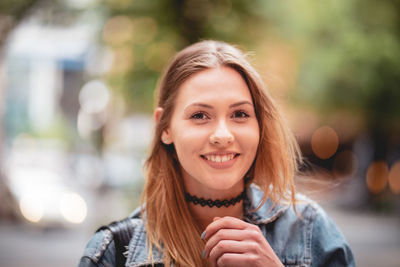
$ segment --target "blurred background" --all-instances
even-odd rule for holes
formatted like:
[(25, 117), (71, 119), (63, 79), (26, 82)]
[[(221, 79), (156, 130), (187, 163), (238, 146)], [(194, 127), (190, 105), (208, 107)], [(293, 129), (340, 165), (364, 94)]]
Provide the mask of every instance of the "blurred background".
[(90, 236), (99, 226), (124, 217), (138, 205), (144, 180), (142, 170), (152, 131), (153, 92), (162, 69), (175, 52), (198, 40), (215, 39), (236, 44), (245, 51), (251, 51), (251, 60), (262, 76), (272, 94), (282, 106), (304, 154), (306, 161), (297, 180), (299, 191), (306, 193), (321, 204), (338, 224), (353, 249), (358, 266), (400, 266), (400, 6), (397, 0), (256, 1), (223, 0), (16, 0), (0, 2), (0, 266), (76, 266)]

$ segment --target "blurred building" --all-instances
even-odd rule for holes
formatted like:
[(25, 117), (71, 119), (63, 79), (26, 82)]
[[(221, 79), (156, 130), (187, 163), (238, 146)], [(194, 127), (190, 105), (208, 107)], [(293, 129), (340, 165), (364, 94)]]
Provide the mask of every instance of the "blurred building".
[(94, 30), (86, 25), (78, 25), (66, 28), (59, 26), (42, 25), (34, 22), (27, 22), (18, 27), (13, 33), (9, 41), (6, 57), (7, 73), (7, 88), (5, 107), (5, 127), (7, 138), (11, 139), (20, 131), (29, 129), (40, 131), (50, 127), (60, 113), (64, 114), (71, 123), (75, 124), (79, 108), (78, 95), (84, 81), (84, 71), (89, 61), (94, 42)]

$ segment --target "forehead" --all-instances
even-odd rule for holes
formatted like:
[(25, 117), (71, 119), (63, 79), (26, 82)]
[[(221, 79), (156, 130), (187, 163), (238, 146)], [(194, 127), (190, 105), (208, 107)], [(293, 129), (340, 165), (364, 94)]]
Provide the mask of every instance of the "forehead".
[(182, 104), (190, 104), (190, 102), (210, 102), (233, 101), (242, 101), (246, 100), (253, 103), (250, 91), (243, 77), (235, 70), (229, 67), (224, 66), (222, 67), (212, 68), (201, 71), (193, 75), (180, 86), (176, 103), (177, 105)]

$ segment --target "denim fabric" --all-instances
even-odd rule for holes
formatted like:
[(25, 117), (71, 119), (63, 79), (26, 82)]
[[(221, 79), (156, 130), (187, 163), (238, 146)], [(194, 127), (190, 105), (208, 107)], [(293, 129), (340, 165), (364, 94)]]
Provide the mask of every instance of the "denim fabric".
[[(268, 199), (258, 210), (254, 211), (262, 198), (263, 192), (252, 184), (247, 191), (247, 197), (244, 202), (244, 213), (245, 221), (259, 226), (262, 232), (277, 255), (285, 266), (355, 266), (353, 255), (349, 246), (335, 224), (318, 204), (301, 195), (295, 195), (299, 202), (296, 206), (297, 215), (292, 206), (282, 205), (276, 205), (272, 208), (272, 202)], [(111, 233), (106, 229), (95, 234), (89, 242), (81, 259), (79, 267), (99, 266), (106, 267), (115, 266), (115, 249)], [(127, 259), (126, 266), (151, 266), (146, 249), (146, 234), (144, 225), (139, 216), (139, 209), (136, 209), (130, 216), (134, 225), (134, 232), (126, 253)], [(163, 253), (154, 248), (153, 253), (154, 263), (163, 266)]]

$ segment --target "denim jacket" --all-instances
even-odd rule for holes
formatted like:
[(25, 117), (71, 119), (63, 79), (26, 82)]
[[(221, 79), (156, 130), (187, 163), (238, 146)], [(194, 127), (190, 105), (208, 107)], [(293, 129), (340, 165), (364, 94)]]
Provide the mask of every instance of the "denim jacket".
[[(259, 227), (272, 248), (285, 266), (355, 266), (353, 255), (349, 246), (335, 224), (322, 209), (318, 204), (297, 193), (296, 197), (299, 202), (296, 206), (298, 216), (291, 205), (276, 205), (272, 208), (272, 202), (268, 199), (258, 210), (254, 211), (263, 196), (263, 192), (252, 184), (247, 191), (247, 196), (244, 202), (244, 220)], [(92, 267), (96, 266), (107, 267), (115, 266), (115, 248), (111, 232), (107, 230), (103, 230), (94, 234), (89, 242), (79, 263), (79, 267)], [(130, 267), (143, 266), (151, 266), (146, 248), (146, 231), (138, 208), (130, 216), (134, 226), (133, 235), (125, 254), (127, 258), (126, 265)], [(163, 252), (153, 249), (153, 257), (155, 266), (163, 266)]]

